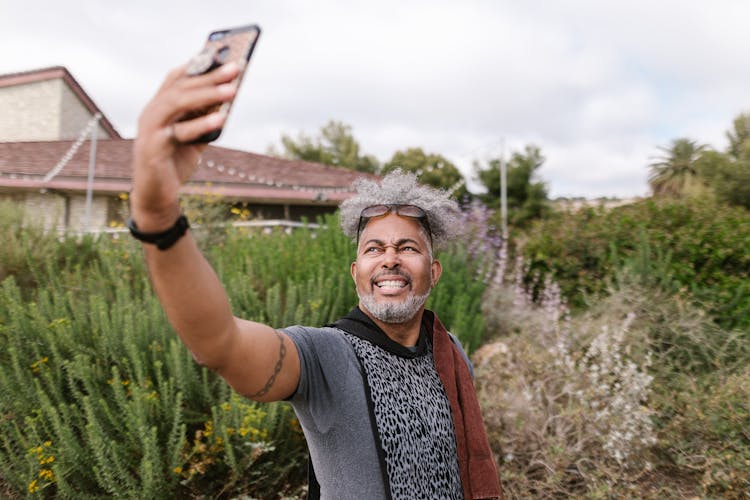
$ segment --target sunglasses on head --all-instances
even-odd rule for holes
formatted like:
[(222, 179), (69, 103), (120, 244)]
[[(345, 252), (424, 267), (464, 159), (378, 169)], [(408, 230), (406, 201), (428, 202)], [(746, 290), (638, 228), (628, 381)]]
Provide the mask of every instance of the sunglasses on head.
[(360, 215), (357, 232), (357, 247), (362, 230), (370, 219), (376, 217), (384, 216), (390, 213), (394, 213), (401, 216), (413, 218), (418, 220), (426, 230), (430, 240), (430, 244), (432, 247), (432, 235), (427, 214), (423, 209), (415, 205), (403, 204), (381, 204), (367, 207), (363, 209)]

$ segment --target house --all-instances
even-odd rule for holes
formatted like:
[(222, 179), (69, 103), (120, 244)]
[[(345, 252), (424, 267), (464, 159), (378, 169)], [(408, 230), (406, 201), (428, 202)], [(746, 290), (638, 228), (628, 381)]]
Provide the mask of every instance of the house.
[[(25, 206), (28, 216), (48, 227), (78, 230), (103, 228), (114, 222), (122, 222), (122, 199), (131, 187), (132, 139), (124, 139), (68, 71), (61, 66), (19, 73), (0, 75), (0, 178), (0, 199), (11, 199)], [(183, 188), (185, 194), (218, 196), (226, 203), (245, 207), (254, 218), (297, 220), (335, 211), (342, 201), (353, 195), (351, 184), (359, 177), (371, 175), (340, 168), (297, 160), (284, 159), (210, 145), (205, 151), (195, 173)]]

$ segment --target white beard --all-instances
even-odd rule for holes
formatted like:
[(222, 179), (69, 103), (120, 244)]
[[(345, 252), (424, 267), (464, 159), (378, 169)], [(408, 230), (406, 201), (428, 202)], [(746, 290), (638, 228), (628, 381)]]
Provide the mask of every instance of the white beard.
[(429, 291), (423, 295), (416, 295), (412, 291), (403, 302), (390, 302), (380, 303), (376, 301), (374, 293), (364, 294), (357, 290), (358, 297), (362, 305), (377, 319), (385, 323), (398, 324), (411, 320), (419, 311), (424, 305), (431, 292)]

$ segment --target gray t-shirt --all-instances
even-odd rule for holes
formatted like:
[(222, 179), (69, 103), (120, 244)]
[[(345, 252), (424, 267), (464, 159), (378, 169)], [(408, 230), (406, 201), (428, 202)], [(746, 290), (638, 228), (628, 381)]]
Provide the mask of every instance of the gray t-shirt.
[[(391, 394), (407, 404), (396, 415), (406, 427), (410, 440), (406, 447), (412, 455), (424, 444), (424, 453), (401, 460), (386, 457), (394, 498), (461, 498), (457, 461), (455, 455), (455, 437), (447, 399), (432, 364), (431, 350), (425, 359), (407, 360), (386, 359), (391, 354), (360, 339), (356, 339), (336, 328), (314, 328), (295, 326), (283, 329), (296, 345), (300, 356), (301, 372), (298, 388), (290, 399), (304, 431), (323, 499), (355, 498), (365, 500), (387, 498), (359, 361), (353, 345), (358, 346), (359, 354), (374, 360), (382, 358), (406, 375)], [(422, 493), (410, 489), (408, 497), (398, 493), (406, 490), (404, 482), (412, 477), (432, 484), (433, 491)], [(380, 429), (386, 449), (388, 444), (387, 430)], [(379, 428), (389, 425), (377, 415)], [(386, 413), (375, 404), (376, 415)], [(428, 429), (427, 436), (419, 429)], [(382, 381), (374, 381), (378, 387)]]

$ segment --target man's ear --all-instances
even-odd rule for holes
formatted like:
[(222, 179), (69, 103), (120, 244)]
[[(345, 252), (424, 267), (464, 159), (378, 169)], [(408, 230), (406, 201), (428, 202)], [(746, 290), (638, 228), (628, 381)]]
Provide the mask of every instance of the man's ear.
[(431, 268), (432, 286), (434, 287), (437, 283), (439, 279), (442, 274), (442, 266), (439, 260), (435, 259), (431, 264)]
[(356, 261), (355, 261), (351, 263), (350, 269), (350, 273), (352, 278), (355, 282), (356, 284)]

